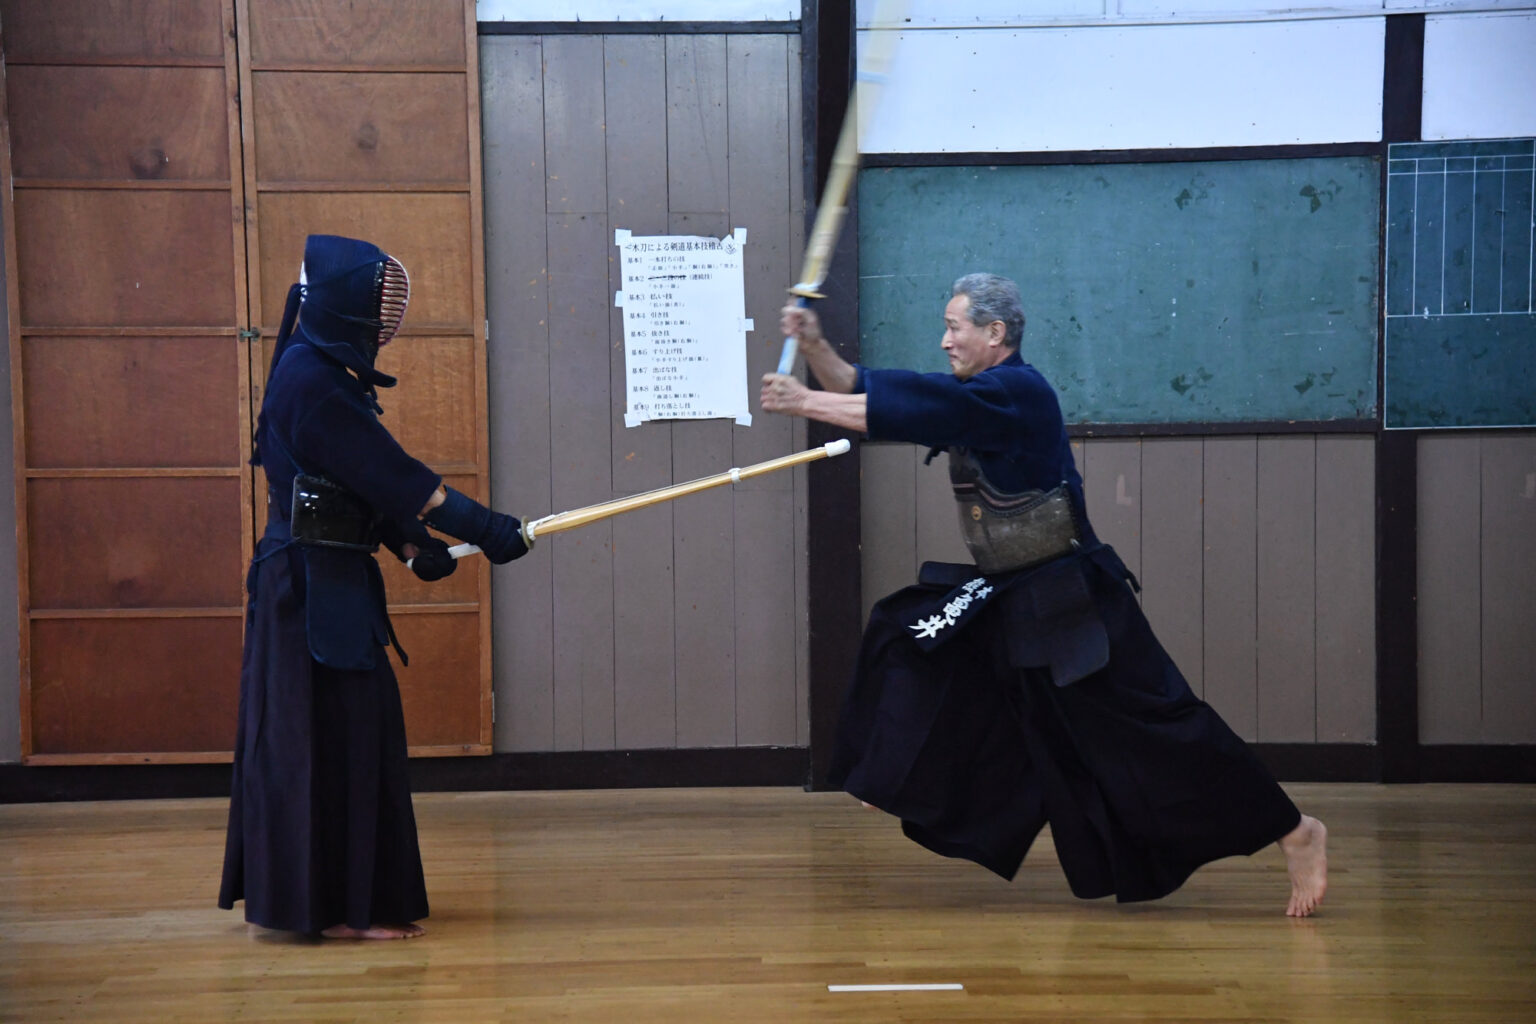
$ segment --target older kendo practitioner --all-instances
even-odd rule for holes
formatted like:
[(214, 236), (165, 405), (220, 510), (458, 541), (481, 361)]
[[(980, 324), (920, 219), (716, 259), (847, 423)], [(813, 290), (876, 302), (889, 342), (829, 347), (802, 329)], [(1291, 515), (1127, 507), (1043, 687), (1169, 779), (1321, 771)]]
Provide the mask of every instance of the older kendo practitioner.
[(400, 692), (384, 645), (398, 646), (387, 616), (382, 576), (373, 555), (381, 542), (424, 580), (442, 579), (456, 566), (445, 541), (428, 532), (422, 520), (450, 536), (479, 545), (493, 562), (504, 563), (526, 552), (517, 522), (443, 486), (440, 475), (405, 452), (380, 421), (376, 389), (397, 383), (374, 367), (378, 350), (396, 334), (408, 303), (409, 281), (402, 264), (368, 242), (314, 234), (307, 239), (298, 283), (289, 292), (258, 423), (254, 464), (262, 465), (268, 482), (268, 522), (250, 568), (232, 797), (219, 906), (228, 909), (243, 898), (246, 921), (269, 928), (347, 938), (404, 938), (421, 934), (428, 906), (407, 774), (407, 747)]
[(1054, 390), (1017, 352), (1025, 321), (1016, 285), (993, 274), (971, 274), (954, 282), (942, 342), (952, 374), (869, 369), (843, 361), (823, 337), (814, 314), (798, 306), (786, 306), (781, 321), (825, 390), (811, 391), (790, 375), (767, 374), (760, 393), (763, 409), (813, 418), (878, 438), (946, 449), (961, 528), (975, 565), (925, 564), (918, 584), (886, 597), (873, 609), (841, 720), (829, 780), (865, 802), (902, 818), (905, 835), (939, 854), (969, 859), (1012, 879), (1038, 832), (1049, 822), (1059, 861), (1075, 896), (1133, 901), (1165, 897), (1206, 862), (1280, 844), (1291, 880), (1288, 915), (1311, 915), (1326, 890), (1325, 828), (1317, 819), (1302, 815), (1248, 748), (1188, 685), (1154, 636), (1131, 589), (1138, 585), (1112, 548), (1098, 541), (1086, 516), (1082, 487)]

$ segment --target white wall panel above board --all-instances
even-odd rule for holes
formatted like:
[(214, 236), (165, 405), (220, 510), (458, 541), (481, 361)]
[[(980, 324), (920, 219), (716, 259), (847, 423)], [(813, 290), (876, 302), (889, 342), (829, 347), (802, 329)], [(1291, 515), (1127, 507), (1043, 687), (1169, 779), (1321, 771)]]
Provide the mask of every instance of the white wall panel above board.
[[(1078, 24), (1180, 23), (1203, 21), (1237, 21), (1321, 19), (1403, 13), (1531, 9), (1533, 0), (1290, 0), (1068, 0), (936, 0), (908, 0), (903, 18), (906, 27), (923, 29), (946, 28), (1012, 27)], [(858, 28), (869, 28), (880, 0), (858, 0)]]
[(1384, 19), (1378, 17), (1298, 21), (1021, 29), (917, 30), (902, 32), (863, 147), (869, 153), (1014, 152), (1255, 146), (1373, 141), (1380, 140)]
[(1426, 17), (1425, 30), (1422, 136), (1423, 140), (1474, 139), (1536, 136), (1536, 11), (1509, 14), (1436, 16)]

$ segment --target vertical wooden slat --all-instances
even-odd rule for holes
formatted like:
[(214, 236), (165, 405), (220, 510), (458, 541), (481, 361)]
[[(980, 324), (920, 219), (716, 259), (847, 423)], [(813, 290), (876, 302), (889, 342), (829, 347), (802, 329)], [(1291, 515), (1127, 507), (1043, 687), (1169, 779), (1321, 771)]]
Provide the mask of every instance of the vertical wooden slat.
[(1142, 559), (1140, 575), (1143, 608), (1157, 636), (1197, 695), (1203, 694), (1202, 572), (1202, 529), (1203, 445), (1199, 439), (1147, 439), (1142, 442)]
[[(615, 742), (619, 748), (670, 747), (676, 743), (675, 610), (673, 599), (673, 505), (665, 504), (613, 520)], [(666, 70), (664, 37), (614, 35), (604, 38), (607, 206), (611, 227), (640, 235), (665, 234), (667, 229)], [(672, 424), (655, 420), (630, 428), (623, 423), (626, 377), (622, 311), (610, 303), (610, 374), (613, 405), (611, 470), (615, 494), (626, 494), (672, 484)], [(610, 296), (623, 288), (622, 267), (615, 258), (608, 262)]]
[[(488, 313), (485, 280), (485, 226), (483, 186), (483, 127), (481, 119), (478, 32), (475, 0), (463, 0), (465, 75), (461, 82), (465, 100), (467, 162), (470, 205), (471, 316), (469, 325), (473, 338), (474, 365), (473, 380), (474, 423), (481, 426), (474, 432), (478, 493), (489, 498), (491, 485), (489, 429), (489, 383), (487, 379)], [(491, 573), (480, 571), (476, 595), (479, 611), (476, 622), (480, 713), (480, 744), (489, 752), (494, 739), (494, 711), (492, 637)]]
[[(666, 48), (664, 36), (612, 35), (604, 38), (607, 208), (612, 228), (640, 235), (661, 235), (668, 231)], [(613, 487), (620, 494), (654, 489), (673, 483), (671, 459), (671, 422), (658, 419), (627, 428), (621, 414), (613, 417)], [(613, 362), (612, 389), (619, 414), (623, 412), (626, 389), (622, 309), (611, 306)], [(622, 270), (616, 258), (611, 261), (610, 289), (614, 294), (622, 290)]]
[(1418, 445), (1417, 616), (1418, 629), (1419, 737), (1424, 744), (1471, 744), (1481, 740), (1482, 686), (1482, 591), (1481, 578), (1482, 514), (1481, 436), (1473, 432), (1423, 436)]
[[(246, 236), (252, 221), (249, 199), (254, 195), (243, 175), (233, 169), (240, 167), (244, 135), (240, 101), (243, 80), (237, 47), (224, 45), (224, 69), (227, 160), (230, 169), (232, 250), (236, 285), (235, 308), (236, 323), (249, 327), (253, 322), (252, 297), (261, 294), (253, 290)], [(264, 370), (253, 365), (263, 349), (252, 337), (241, 337), (236, 340), (239, 465), (242, 471), (241, 516), (241, 561), (246, 564), (254, 554), (258, 526), (266, 521), (264, 477), (258, 480), (258, 470), (250, 465), (260, 390), (253, 382), (264, 379)], [(219, 6), (223, 39), (238, 38), (237, 7), (225, 2)], [(242, 645), (245, 618), (241, 617)]]
[(613, 537), (615, 744), (620, 749), (671, 747), (676, 744), (676, 609), (674, 601), (673, 505), (663, 503), (612, 520)]
[[(548, 269), (546, 239), (542, 44), (536, 36), (488, 36), (480, 41), (486, 189), (487, 306), (491, 329), (488, 362), (493, 505), (527, 518), (553, 512)], [(493, 573), (495, 690), (498, 699), (495, 739), (497, 750), (549, 750), (554, 748), (553, 537), (509, 568)]]
[(1204, 697), (1240, 736), (1251, 741), (1258, 737), (1257, 684), (1255, 652), (1257, 623), (1256, 592), (1257, 546), (1257, 443), (1253, 437), (1209, 438), (1204, 442), (1203, 489), (1203, 663)]
[[(677, 680), (677, 742), (680, 747), (731, 746), (736, 740), (735, 683), (735, 600), (733, 496), (728, 488), (714, 488), (675, 502), (674, 525)], [(729, 467), (731, 454), (729, 425), (710, 421), (674, 423), (674, 472), (679, 480), (694, 479)]]
[[(733, 495), (719, 487), (675, 503), (674, 524), (677, 679), (677, 742), (680, 747), (727, 746), (736, 742), (734, 629), (735, 625)], [(729, 233), (728, 128), (726, 118), (726, 44), (723, 37), (669, 35), (666, 40), (669, 233), (719, 237)], [(673, 426), (673, 477), (687, 481), (731, 466), (733, 435), (729, 421), (676, 421)]]
[(1316, 445), (1316, 538), (1317, 736), (1318, 742), (1367, 743), (1375, 740), (1375, 548), (1374, 439), (1369, 437), (1318, 437)]
[(1096, 439), (1086, 443), (1082, 472), (1089, 517), (1099, 538), (1114, 547), (1128, 568), (1139, 575), (1141, 567), (1141, 474), (1141, 441), (1137, 439)]
[[(727, 38), (727, 76), (729, 198), (732, 226), (748, 230), (744, 258), (745, 311), (755, 327), (745, 335), (747, 376), (742, 385), (754, 396), (761, 376), (776, 369), (778, 348), (777, 317), (792, 270), (789, 248), (790, 172), (785, 141), (789, 130), (786, 35), (735, 35)], [(793, 478), (783, 473), (756, 478), (734, 488), (734, 534), (743, 541), (735, 550), (736, 742), (740, 745), (791, 744), (796, 733), (794, 577), (792, 520)], [(751, 427), (733, 426), (733, 465), (748, 465), (790, 453), (792, 418), (755, 411)]]
[[(795, 572), (795, 609), (797, 745), (809, 746), (810, 726), (809, 699), (809, 568), (806, 552), (808, 541), (807, 491), (809, 467), (800, 467), (792, 472), (794, 490), (793, 521), (794, 540), (793, 561)], [(802, 116), (802, 37), (795, 35), (789, 38), (786, 56), (790, 119), (787, 126), (790, 199), (789, 226), (789, 251), (791, 255), (791, 279), (797, 274), (805, 245), (805, 225), (806, 209), (804, 192)], [(807, 423), (798, 417), (791, 422), (791, 451), (806, 448)]]
[[(553, 497), (557, 510), (579, 507), (612, 498), (612, 429), (615, 401), (610, 391), (609, 315), (613, 297), (608, 289), (612, 237), (607, 218), (607, 186), (602, 134), (604, 64), (601, 36), (547, 36), (544, 41), (545, 144), (550, 288), (550, 373)], [(609, 749), (613, 744), (613, 610), (612, 523), (604, 521), (551, 539), (555, 595), (555, 745), (560, 750)]]
[(1258, 739), (1267, 742), (1311, 742), (1316, 740), (1316, 587), (1315, 568), (1316, 546), (1316, 442), (1312, 436), (1261, 438), (1258, 443), (1257, 507), (1258, 511), (1257, 560), (1258, 603), (1257, 666)]
[(1536, 606), (1536, 439), (1528, 435), (1490, 434), (1482, 438), (1482, 691), (1483, 743), (1536, 743), (1536, 639), (1532, 613)]
[[(611, 243), (606, 214), (556, 214), (549, 217), (550, 361), (552, 495), (556, 510), (577, 508), (611, 498), (609, 417), (612, 407), (608, 386), (607, 256)], [(546, 539), (554, 567), (555, 749), (608, 748), (612, 743), (613, 660), (612, 523), (604, 521)]]
[(881, 598), (915, 581), (917, 572), (915, 515), (916, 511), (914, 461), (911, 447), (904, 444), (867, 444), (861, 448), (861, 469), (860, 531), (862, 558), (862, 620), (867, 622), (870, 609)]
[(729, 213), (726, 89), (727, 59), (725, 40), (719, 36), (694, 36), (673, 34), (666, 37), (668, 105), (667, 134), (669, 154), (669, 192), (672, 213)]
[(607, 190), (604, 140), (603, 37), (594, 35), (550, 35), (543, 39), (545, 62), (544, 108), (546, 123), (546, 172), (547, 206), (549, 213), (592, 213), (607, 210)]
[(5, 307), (0, 312), (8, 342), (9, 357), (5, 364), (10, 402), (10, 420), (1, 427), (13, 460), (13, 485), (0, 512), (0, 529), (10, 533), (13, 526), (16, 546), (0, 545), (0, 573), (16, 579), (15, 589), (0, 599), (0, 628), (5, 631), (0, 643), (0, 656), (11, 662), (12, 642), (18, 671), (14, 684), (8, 673), (0, 676), (0, 703), (18, 708), (20, 729), (0, 736), (0, 761), (17, 761), (32, 745), (32, 713), (30, 689), (30, 631), (27, 627), (29, 606), (28, 532), (25, 514), (26, 480), (20, 468), (26, 465), (25, 449), (26, 429), (21, 369), (22, 348), (19, 318), (14, 315), (19, 306), (11, 153), (10, 120), (7, 91), (0, 88), (0, 230), (3, 234), (0, 268), (5, 286)]
[(738, 546), (734, 565), (736, 694), (736, 745), (792, 745), (796, 734), (795, 637), (796, 627), (790, 533), (793, 494), (789, 489), (759, 490), (737, 494), (735, 505), (735, 535), (748, 541)]

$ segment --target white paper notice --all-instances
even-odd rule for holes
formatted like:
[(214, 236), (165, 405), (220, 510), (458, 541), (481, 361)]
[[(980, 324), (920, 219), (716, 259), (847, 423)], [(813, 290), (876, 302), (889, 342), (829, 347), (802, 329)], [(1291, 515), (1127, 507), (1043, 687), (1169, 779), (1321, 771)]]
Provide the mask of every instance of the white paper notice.
[(623, 311), (626, 363), (626, 425), (632, 427), (648, 420), (728, 418), (750, 426), (745, 333), (753, 327), (745, 317), (743, 255), (746, 231), (740, 228), (722, 239), (698, 236), (634, 236), (624, 229), (614, 232), (621, 256), (623, 290), (615, 298)]

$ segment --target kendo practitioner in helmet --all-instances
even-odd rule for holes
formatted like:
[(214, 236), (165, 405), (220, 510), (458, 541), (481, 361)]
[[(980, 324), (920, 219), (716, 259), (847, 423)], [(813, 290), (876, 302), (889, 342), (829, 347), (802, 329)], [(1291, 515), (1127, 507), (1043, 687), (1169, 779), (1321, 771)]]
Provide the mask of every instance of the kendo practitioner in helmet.
[(841, 717), (828, 780), (864, 802), (901, 818), (906, 836), (941, 855), (967, 858), (1011, 880), (1040, 829), (1049, 822), (1059, 861), (1076, 897), (1154, 900), (1175, 891), (1201, 864), (1279, 843), (1292, 883), (1287, 915), (1311, 915), (1326, 891), (1326, 830), (1320, 821), (1301, 813), (1243, 742), (1191, 689), (1153, 634), (1132, 591), (1138, 584), (1111, 547), (1094, 536), (1055, 391), (1017, 352), (1025, 320), (1015, 283), (990, 273), (957, 279), (945, 310), (943, 344), (952, 373), (870, 369), (843, 361), (825, 340), (813, 312), (786, 305), (780, 321), (825, 390), (813, 391), (790, 375), (764, 375), (762, 408), (820, 420), (882, 440), (908, 441), (947, 452), (963, 537), (976, 564), (924, 563), (918, 582), (874, 606)]
[(425, 527), (477, 545), (498, 565), (526, 553), (519, 522), (444, 486), (440, 475), (404, 451), (381, 422), (376, 390), (397, 382), (374, 367), (379, 348), (396, 336), (409, 299), (409, 278), (400, 262), (366, 241), (312, 234), (306, 244), (298, 283), (291, 287), (272, 357), (252, 462), (263, 467), (268, 485), (268, 521), (250, 567), (232, 794), (219, 906), (228, 909), (243, 898), (246, 921), (268, 928), (346, 938), (407, 938), (421, 934), (428, 906), (409, 787), (405, 728), (399, 689), (384, 646), (395, 643), (375, 552), (381, 543), (425, 581), (447, 577), (456, 565), (446, 542)]

